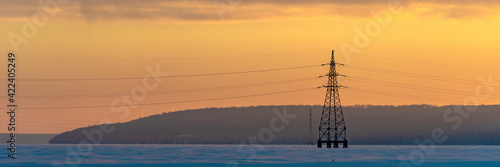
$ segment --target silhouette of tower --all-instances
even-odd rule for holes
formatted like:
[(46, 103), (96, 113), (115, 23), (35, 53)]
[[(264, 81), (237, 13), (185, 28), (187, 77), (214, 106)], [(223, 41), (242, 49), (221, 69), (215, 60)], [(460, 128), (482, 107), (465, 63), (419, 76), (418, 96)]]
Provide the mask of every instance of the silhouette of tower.
[(337, 80), (337, 76), (341, 76), (336, 72), (336, 65), (334, 57), (334, 51), (332, 51), (332, 55), (330, 63), (328, 64), (330, 67), (329, 73), (327, 74), (328, 78), (328, 84), (322, 87), (327, 88), (325, 100), (322, 112), (321, 119), (319, 126), (319, 131), (318, 148), (322, 148), (322, 144), (326, 142), (327, 148), (332, 148), (331, 144), (334, 143), (334, 148), (338, 148), (339, 143), (342, 143), (344, 148), (348, 148), (348, 142), (346, 138), (346, 128), (343, 114), (340, 100), (339, 89), (344, 86), (339, 85)]
[(313, 141), (312, 130), (312, 107), (310, 107), (309, 114), (309, 140), (308, 145), (314, 145)]

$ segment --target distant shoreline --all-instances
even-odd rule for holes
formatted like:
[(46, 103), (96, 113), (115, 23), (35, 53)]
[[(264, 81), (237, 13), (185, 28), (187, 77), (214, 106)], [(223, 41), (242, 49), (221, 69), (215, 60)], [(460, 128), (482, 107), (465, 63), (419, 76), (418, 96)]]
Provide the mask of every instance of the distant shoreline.
[[(16, 144), (49, 144), (50, 139), (51, 139), (58, 134), (16, 134)], [(8, 141), (9, 133), (0, 133), (0, 140), (3, 141)]]

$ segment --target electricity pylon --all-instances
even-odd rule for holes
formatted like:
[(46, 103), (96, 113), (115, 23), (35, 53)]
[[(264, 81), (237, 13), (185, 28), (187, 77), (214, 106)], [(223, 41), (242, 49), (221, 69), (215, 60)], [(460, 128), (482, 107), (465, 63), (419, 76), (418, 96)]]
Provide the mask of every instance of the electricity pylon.
[(314, 145), (313, 141), (312, 128), (312, 107), (310, 107), (309, 114), (309, 140), (308, 145), (312, 145), (310, 146)]
[(342, 110), (339, 92), (339, 88), (344, 87), (338, 84), (337, 76), (341, 76), (336, 71), (336, 66), (340, 64), (335, 63), (334, 55), (334, 51), (332, 51), (332, 55), (330, 63), (328, 64), (330, 67), (329, 73), (327, 74), (328, 78), (328, 84), (322, 87), (327, 88), (325, 100), (322, 113), (321, 120), (319, 126), (319, 131), (318, 148), (322, 148), (322, 144), (326, 142), (327, 148), (332, 148), (331, 144), (334, 143), (334, 148), (338, 148), (339, 143), (342, 143), (344, 148), (348, 148), (348, 142), (346, 138), (346, 129), (345, 122)]

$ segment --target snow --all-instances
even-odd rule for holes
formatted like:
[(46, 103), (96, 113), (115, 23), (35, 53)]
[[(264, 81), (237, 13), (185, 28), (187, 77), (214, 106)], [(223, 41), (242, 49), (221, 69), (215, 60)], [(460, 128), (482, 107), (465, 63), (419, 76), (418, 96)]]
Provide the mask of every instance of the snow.
[[(248, 145), (122, 145), (96, 145), (91, 148), (91, 152), (85, 152), (85, 149), (79, 153), (76, 145), (19, 145), (16, 151), (16, 160), (12, 160), (7, 157), (7, 152), (0, 159), (0, 166), (50, 166), (54, 162), (73, 167), (115, 166), (128, 167), (145, 166), (149, 167), (164, 166), (249, 166), (253, 167), (262, 166), (334, 166), (338, 167), (351, 166), (387, 167), (392, 166), (418, 166), (425, 167), (429, 166), (448, 167), (463, 166), (467, 167), (488, 166), (500, 166), (500, 146), (437, 146), (431, 151), (424, 151), (432, 147), (423, 148), (418, 146), (370, 146), (352, 145), (348, 148), (329, 149), (325, 148), (320, 149), (313, 146), (291, 145), (268, 145), (255, 147)], [(407, 160), (414, 154), (415, 161), (407, 161), (406, 165), (402, 163), (401, 158)], [(66, 158), (77, 163), (66, 164)], [(89, 153), (87, 156), (82, 154)]]

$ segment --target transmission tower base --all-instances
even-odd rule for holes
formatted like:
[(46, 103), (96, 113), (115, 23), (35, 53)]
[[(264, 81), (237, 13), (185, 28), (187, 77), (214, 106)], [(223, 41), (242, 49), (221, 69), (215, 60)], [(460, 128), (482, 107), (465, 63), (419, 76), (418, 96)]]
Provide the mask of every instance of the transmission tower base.
[(333, 148), (339, 148), (339, 146), (340, 142), (343, 146), (343, 148), (348, 148), (348, 142), (347, 140), (343, 141), (331, 141), (327, 140), (327, 141), (318, 140), (317, 144), (318, 148), (322, 148), (323, 143), (326, 143), (326, 148), (332, 148), (332, 144), (333, 144)]

